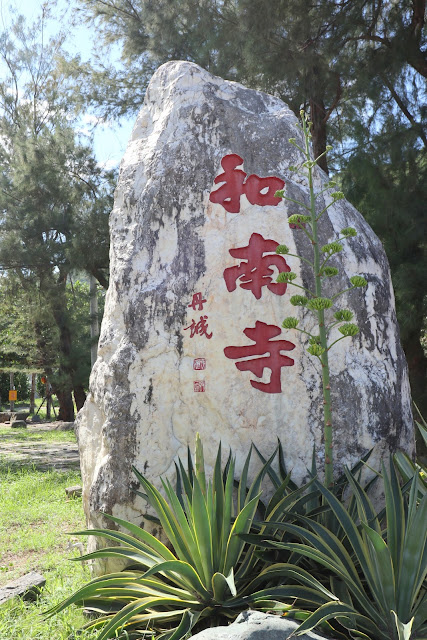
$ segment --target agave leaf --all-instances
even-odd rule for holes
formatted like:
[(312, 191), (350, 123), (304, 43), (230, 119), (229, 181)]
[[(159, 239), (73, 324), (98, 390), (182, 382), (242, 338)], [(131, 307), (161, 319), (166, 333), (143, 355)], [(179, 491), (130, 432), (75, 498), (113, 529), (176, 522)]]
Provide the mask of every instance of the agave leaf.
[(251, 457), (252, 449), (252, 445), (251, 445), (242, 470), (240, 481), (238, 486), (237, 499), (237, 512), (241, 511), (247, 500), (247, 495), (250, 495), (247, 491), (247, 483), (248, 471)]
[(221, 563), (220, 560), (222, 553), (222, 531), (224, 516), (224, 490), (223, 479), (221, 469), (221, 457), (222, 449), (220, 442), (214, 468), (212, 484), (215, 498), (214, 510), (216, 516), (211, 519), (211, 526), (213, 527), (212, 536), (213, 550), (212, 548), (213, 558), (213, 565), (215, 569), (219, 567)]
[[(114, 576), (108, 575), (102, 577), (91, 581), (73, 594), (44, 613), (45, 617), (50, 617), (55, 614), (60, 612), (68, 606), (75, 603), (80, 602), (97, 594), (104, 588), (113, 587), (120, 588), (132, 583), (132, 579), (130, 579), (128, 575), (118, 578), (116, 573)], [(133, 576), (133, 582), (136, 581), (135, 576)]]
[(373, 568), (372, 563), (367, 546), (359, 532), (355, 524), (339, 500), (325, 487), (316, 481), (315, 485), (325, 497), (347, 537), (350, 543), (370, 588), (374, 595), (378, 593), (378, 586), (375, 581), (373, 574)]
[(174, 559), (175, 557), (173, 553), (159, 540), (157, 538), (138, 526), (129, 522), (111, 515), (104, 513), (104, 517), (118, 524), (132, 533), (135, 537), (148, 545), (163, 559)]
[(303, 493), (310, 487), (314, 480), (310, 480), (308, 483), (302, 486), (296, 490), (286, 495), (270, 510), (268, 520), (263, 522), (263, 525), (271, 525), (270, 521), (274, 518), (279, 518), (283, 515), (286, 514), (291, 507), (296, 504), (296, 503)]
[(286, 496), (286, 490), (289, 484), (290, 480), (290, 474), (288, 474), (272, 496), (266, 508), (264, 519), (267, 519), (277, 506)]
[(183, 533), (175, 516), (169, 505), (157, 489), (148, 481), (133, 467), (133, 469), (140, 482), (144, 487), (146, 491), (151, 505), (155, 510), (160, 519), (163, 528), (177, 555), (188, 562), (191, 562), (191, 557), (188, 551), (186, 543), (183, 538)]
[[(192, 558), (190, 563), (194, 566), (199, 574), (202, 574), (203, 570), (203, 562), (200, 554), (200, 550), (195, 537), (194, 528), (190, 527), (185, 512), (174, 491), (168, 480), (165, 484), (162, 480), (165, 491), (182, 532), (182, 539), (188, 550), (188, 558)], [(167, 559), (173, 560), (175, 557)]]
[(298, 636), (310, 631), (323, 622), (332, 619), (338, 618), (345, 627), (345, 619), (356, 619), (364, 622), (366, 626), (376, 632), (375, 640), (385, 639), (376, 625), (372, 624), (370, 619), (360, 614), (352, 607), (347, 604), (335, 601), (326, 603), (321, 606), (302, 623), (289, 637)]
[(413, 618), (406, 624), (400, 621), (395, 611), (393, 610), (390, 612), (393, 614), (396, 627), (398, 634), (398, 640), (410, 640), (412, 627), (414, 619)]
[(166, 561), (155, 566), (146, 571), (143, 577), (146, 578), (157, 573), (161, 573), (166, 575), (168, 579), (174, 582), (178, 582), (183, 579), (185, 580), (187, 587), (193, 592), (195, 592), (204, 598), (209, 600), (212, 594), (208, 591), (195, 570), (190, 564), (180, 560), (173, 561)]
[(366, 613), (374, 619), (378, 618), (378, 613), (369, 600), (359, 580), (353, 579), (342, 564), (334, 558), (332, 553), (319, 551), (318, 549), (307, 545), (295, 543), (288, 543), (283, 542), (279, 543), (271, 543), (280, 548), (284, 548), (293, 551), (310, 558), (321, 564), (334, 573), (344, 581), (357, 600), (363, 607)]
[[(266, 470), (267, 474), (269, 477), (275, 489), (279, 487), (284, 477), (286, 477), (286, 473), (282, 474), (283, 478), (280, 478), (274, 470), (270, 463)], [(263, 466), (267, 465), (267, 460), (261, 453), (254, 443), (251, 443), (261, 461)], [(271, 461), (275, 456), (279, 448), (279, 446), (275, 449), (273, 457), (270, 458)], [(277, 443), (280, 443), (279, 438)], [(280, 460), (279, 462), (279, 468), (280, 466)]]
[(110, 620), (103, 628), (97, 640), (108, 640), (116, 630), (123, 628), (133, 617), (148, 609), (151, 610), (157, 606), (165, 607), (171, 605), (177, 605), (185, 607), (185, 603), (176, 598), (144, 598), (128, 604)]
[(200, 616), (200, 612), (191, 612), (190, 610), (186, 610), (183, 615), (180, 624), (173, 631), (168, 634), (163, 635), (164, 640), (181, 640), (181, 638), (185, 638), (186, 636), (197, 622)]
[(346, 468), (345, 472), (348, 482), (352, 489), (357, 505), (358, 513), (360, 520), (365, 522), (379, 534), (381, 534), (381, 529), (376, 516), (376, 512), (369, 498), (359, 482), (354, 477), (352, 473)]
[[(192, 482), (189, 475), (185, 470), (183, 465), (180, 459), (178, 461), (179, 464), (180, 476), (184, 490), (185, 495), (190, 501), (192, 494)], [(181, 493), (181, 502), (184, 509), (183, 496)]]
[(372, 546), (373, 550), (372, 556), (373, 560), (373, 566), (378, 587), (376, 592), (379, 604), (381, 604), (384, 613), (388, 613), (391, 609), (396, 607), (395, 578), (390, 550), (380, 535), (363, 522), (362, 526)]
[(203, 489), (200, 485), (197, 473), (194, 477), (192, 505), (192, 511), (194, 523), (194, 535), (199, 551), (201, 559), (204, 579), (203, 582), (206, 587), (211, 584), (211, 579), (213, 574), (212, 555), (212, 533), (211, 524), (207, 507), (203, 493)]
[[(92, 535), (114, 540), (126, 546), (149, 556), (156, 557), (156, 553), (150, 545), (151, 540), (148, 544), (146, 544), (137, 540), (133, 537), (127, 534), (118, 531), (107, 529), (91, 529), (89, 530), (72, 532), (72, 535), (82, 535), (87, 536)], [(147, 536), (154, 537), (149, 534), (147, 532)]]
[(337, 600), (336, 596), (327, 589), (314, 577), (309, 573), (303, 569), (294, 565), (287, 563), (276, 563), (265, 568), (260, 573), (253, 581), (249, 583), (241, 594), (254, 592), (261, 584), (279, 579), (283, 577), (297, 579), (297, 581), (324, 594), (325, 600)]
[(244, 533), (248, 533), (253, 518), (255, 514), (260, 495), (259, 493), (257, 496), (253, 497), (251, 501), (246, 504), (242, 510), (237, 516), (231, 530), (227, 544), (222, 574), (228, 575), (233, 567), (236, 566), (242, 552), (245, 542), (239, 538), (239, 534)]
[(206, 480), (204, 459), (203, 448), (199, 433), (196, 433), (195, 458), (195, 476), (198, 481), (203, 495), (207, 494), (206, 493)]
[[(386, 506), (387, 524), (387, 543), (392, 559), (396, 584), (398, 584), (400, 575), (402, 568), (405, 572), (406, 567), (401, 567), (403, 543), (405, 534), (405, 513), (404, 509), (403, 498), (393, 462), (391, 457), (390, 462), (390, 477), (387, 472), (383, 463), (382, 467)], [(390, 609), (395, 607), (393, 604)]]
[(427, 574), (427, 551), (426, 544), (427, 530), (426, 526), (427, 518), (427, 493), (416, 508), (416, 497), (417, 489), (415, 479), (412, 484), (408, 510), (407, 523), (403, 547), (402, 562), (402, 568), (398, 588), (398, 599), (397, 614), (400, 619), (409, 619), (413, 607)]
[(223, 574), (218, 572), (213, 575), (212, 580), (212, 586), (214, 598), (216, 602), (221, 603), (223, 602), (226, 588), (228, 588), (233, 597), (237, 595), (236, 587), (234, 579), (234, 574), (232, 569), (227, 577)]
[(414, 617), (414, 621), (413, 625), (419, 634), (421, 638), (424, 637), (421, 631), (422, 625), (426, 626), (424, 633), (427, 637), (427, 619), (426, 621), (427, 600), (427, 588), (422, 588), (415, 602), (413, 610)]
[(323, 604), (327, 599), (320, 593), (314, 589), (299, 585), (284, 585), (282, 586), (269, 587), (259, 591), (247, 595), (243, 597), (238, 596), (223, 603), (223, 608), (231, 608), (244, 606), (246, 607), (255, 605), (260, 601), (267, 599), (273, 599), (277, 598), (284, 599), (298, 598), (303, 601), (319, 605)]
[(94, 552), (77, 557), (70, 558), (70, 561), (75, 562), (85, 561), (99, 558), (112, 557), (119, 557), (130, 560), (141, 565), (140, 571), (143, 572), (145, 568), (149, 568), (158, 564), (159, 559), (154, 560), (148, 556), (137, 552), (127, 547), (119, 547), (110, 547), (102, 548)]
[[(221, 548), (221, 558), (224, 558), (225, 551), (227, 547), (228, 541), (230, 536), (233, 511), (233, 489), (234, 467), (234, 459), (229, 458), (228, 470), (225, 481), (224, 498), (224, 506), (220, 548)], [(217, 567), (222, 573), (226, 573), (224, 569), (224, 562), (222, 566)]]
[(259, 494), (262, 481), (264, 477), (267, 472), (271, 467), (271, 463), (274, 458), (276, 454), (276, 450), (274, 452), (262, 467), (255, 477), (248, 491), (246, 499), (246, 504), (252, 500), (254, 496)]

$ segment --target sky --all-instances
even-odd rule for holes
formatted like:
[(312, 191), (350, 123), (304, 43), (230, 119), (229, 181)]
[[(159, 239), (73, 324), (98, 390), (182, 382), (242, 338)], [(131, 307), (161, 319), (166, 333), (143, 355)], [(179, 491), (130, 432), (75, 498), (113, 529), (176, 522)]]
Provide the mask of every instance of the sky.
[[(134, 124), (135, 116), (128, 120), (123, 119), (120, 124), (116, 122), (106, 122), (96, 128), (94, 136), (94, 146), (96, 157), (99, 163), (107, 168), (112, 168), (118, 165), (123, 156)], [(92, 48), (96, 39), (96, 33), (82, 24), (71, 31), (66, 43), (66, 50), (72, 54), (79, 53), (83, 60), (90, 60)], [(0, 0), (0, 12), (1, 30), (8, 25), (9, 6), (13, 7), (31, 22), (40, 15), (43, 0)], [(73, 11), (72, 7), (74, 3), (70, 0), (57, 0), (57, 9), (59, 13), (65, 10), (70, 15)], [(93, 115), (88, 113), (82, 117), (82, 132), (89, 131), (96, 120)], [(49, 26), (52, 35), (64, 25), (55, 20)]]

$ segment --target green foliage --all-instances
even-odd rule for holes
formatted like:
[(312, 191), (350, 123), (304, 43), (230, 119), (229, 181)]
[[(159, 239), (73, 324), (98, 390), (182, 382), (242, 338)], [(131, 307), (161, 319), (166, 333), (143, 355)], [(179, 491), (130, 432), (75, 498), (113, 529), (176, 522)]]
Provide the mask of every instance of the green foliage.
[[(225, 466), (221, 470), (221, 446), (218, 451), (212, 481), (206, 478), (202, 445), (197, 437), (195, 463), (190, 458), (186, 472), (180, 460), (177, 466), (177, 486), (175, 491), (168, 480), (161, 480), (166, 498), (134, 468), (143, 490), (142, 495), (154, 510), (173, 551), (143, 529), (115, 517), (107, 516), (117, 525), (129, 531), (131, 535), (115, 530), (91, 530), (77, 534), (101, 536), (121, 544), (93, 552), (81, 559), (116, 558), (127, 560), (131, 565), (121, 573), (109, 574), (94, 580), (48, 612), (51, 616), (73, 603), (83, 601), (86, 607), (104, 615), (86, 624), (87, 629), (102, 628), (97, 640), (105, 640), (121, 630), (138, 635), (153, 631), (157, 638), (183, 638), (199, 624), (217, 625), (231, 620), (248, 607), (264, 610), (289, 611), (293, 606), (282, 601), (302, 596), (313, 605), (320, 604), (332, 596), (327, 589), (320, 597), (313, 589), (314, 583), (321, 594), (323, 586), (303, 569), (298, 571), (305, 586), (277, 585), (290, 576), (287, 563), (272, 563), (259, 556), (254, 545), (246, 543), (242, 538), (252, 528), (257, 508), (261, 509), (267, 519), (281, 517), (289, 502), (284, 490), (290, 481), (289, 475), (277, 488), (267, 506), (260, 502), (260, 486), (265, 473), (273, 473), (267, 460), (250, 486), (246, 486), (250, 456), (246, 460), (234, 499), (234, 460), (231, 453)], [(294, 492), (293, 503), (303, 493), (304, 487)], [(307, 613), (294, 610), (291, 615), (306, 617)]]
[(335, 619), (355, 637), (371, 640), (408, 640), (425, 637), (427, 632), (426, 585), (427, 566), (425, 560), (427, 531), (425, 525), (427, 514), (427, 495), (418, 501), (418, 480), (414, 477), (409, 483), (409, 494), (400, 488), (394, 466), (391, 462), (389, 475), (384, 466), (382, 472), (385, 494), (385, 519), (375, 513), (372, 503), (358, 481), (347, 471), (347, 477), (357, 502), (357, 517), (352, 516), (339, 500), (322, 484), (315, 481), (315, 487), (321, 492), (345, 534), (343, 542), (329, 530), (313, 520), (300, 518), (301, 524), (281, 524), (288, 533), (299, 538), (302, 542), (271, 543), (279, 548), (298, 553), (319, 563), (331, 573), (331, 589), (339, 599), (324, 604), (302, 623), (295, 635), (299, 635), (317, 626), (320, 621)]

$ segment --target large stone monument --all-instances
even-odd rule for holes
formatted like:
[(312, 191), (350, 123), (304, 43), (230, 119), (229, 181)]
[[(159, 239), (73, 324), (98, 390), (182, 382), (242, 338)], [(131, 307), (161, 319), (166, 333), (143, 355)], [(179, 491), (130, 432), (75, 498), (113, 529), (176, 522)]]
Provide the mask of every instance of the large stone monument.
[[(171, 62), (161, 66), (152, 79), (121, 166), (111, 219), (111, 275), (96, 363), (91, 376), (89, 396), (77, 420), (86, 512), (90, 527), (107, 526), (102, 511), (140, 523), (143, 501), (131, 492), (136, 485), (131, 470), (132, 463), (157, 485), (161, 475), (173, 477), (176, 455), (185, 455), (187, 444), (193, 448), (195, 432), (200, 432), (208, 464), (221, 442), (237, 454), (237, 472), (253, 441), (266, 457), (274, 451), (279, 437), (295, 481), (300, 482), (306, 475), (315, 443), (320, 469), (323, 464), (322, 393), (317, 361), (308, 354), (299, 333), (279, 330), (284, 317), (296, 314), (288, 299), (293, 287), (275, 283), (278, 272), (292, 269), (303, 282), (310, 284), (310, 273), (297, 258), (275, 255), (276, 245), (285, 243), (292, 253), (309, 256), (311, 251), (302, 231), (288, 226), (287, 216), (299, 211), (273, 195), (285, 183), (289, 197), (307, 201), (307, 184), (288, 168), (301, 160), (298, 149), (287, 140), (299, 136), (294, 115), (281, 100), (213, 76), (190, 62)], [(350, 240), (336, 260), (341, 272), (331, 285), (338, 291), (348, 286), (350, 276), (363, 275), (369, 284), (342, 296), (343, 305), (354, 311), (361, 331), (355, 338), (341, 341), (331, 352), (331, 386), (335, 419), (334, 442), (335, 460), (341, 465), (352, 465), (373, 446), (371, 465), (376, 466), (386, 453), (399, 447), (413, 452), (413, 429), (406, 363), (399, 340), (389, 268), (382, 245), (360, 214), (345, 199), (331, 205), (320, 226), (321, 244), (334, 240), (343, 227), (356, 227), (359, 236)], [(316, 172), (317, 190), (327, 178), (320, 169)]]

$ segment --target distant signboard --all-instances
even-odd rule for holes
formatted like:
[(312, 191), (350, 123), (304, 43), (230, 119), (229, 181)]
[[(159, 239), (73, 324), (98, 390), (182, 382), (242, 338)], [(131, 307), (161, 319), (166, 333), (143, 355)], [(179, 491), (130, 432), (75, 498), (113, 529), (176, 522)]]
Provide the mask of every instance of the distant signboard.
[(16, 401), (17, 399), (17, 390), (9, 390), (9, 401)]

